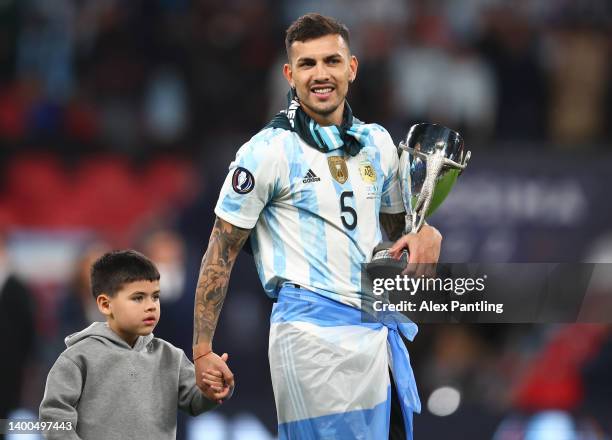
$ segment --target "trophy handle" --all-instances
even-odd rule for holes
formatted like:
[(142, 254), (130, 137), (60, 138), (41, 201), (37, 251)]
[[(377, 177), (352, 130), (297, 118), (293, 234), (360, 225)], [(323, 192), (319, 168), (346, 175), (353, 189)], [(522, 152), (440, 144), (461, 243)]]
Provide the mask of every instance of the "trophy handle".
[(423, 225), (433, 199), (438, 178), (441, 174), (443, 169), (455, 169), (459, 170), (459, 174), (464, 170), (471, 155), (468, 151), (459, 163), (447, 158), (443, 150), (444, 143), (436, 144), (436, 149), (434, 153), (427, 154), (407, 145), (405, 142), (400, 142), (399, 146), (402, 150), (407, 151), (411, 156), (420, 158), (426, 165), (426, 174), (422, 189), (416, 200), (414, 206), (411, 206), (411, 212), (406, 217), (406, 232), (418, 232)]
[[(444, 163), (447, 167), (458, 169), (462, 172), (466, 167), (471, 156), (471, 151), (467, 151), (461, 163), (456, 162), (451, 160), (452, 159), (445, 158)], [(399, 148), (410, 153), (411, 154), (420, 158), (425, 161), (428, 159), (429, 155), (410, 147), (402, 141), (399, 142)]]
[(464, 158), (463, 159), (462, 164), (459, 174), (460, 176), (466, 167), (471, 157), (471, 151), (468, 150), (466, 153)]
[(410, 147), (402, 141), (400, 141), (399, 146), (399, 148), (410, 153), (411, 154), (425, 160), (427, 159), (428, 155), (418, 150), (413, 149), (415, 148)]

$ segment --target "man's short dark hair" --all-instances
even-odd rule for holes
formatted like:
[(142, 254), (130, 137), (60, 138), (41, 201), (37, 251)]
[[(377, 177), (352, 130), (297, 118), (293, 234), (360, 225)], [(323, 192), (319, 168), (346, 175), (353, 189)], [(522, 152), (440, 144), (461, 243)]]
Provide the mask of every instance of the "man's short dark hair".
[(95, 299), (103, 293), (112, 297), (127, 283), (139, 281), (156, 281), (160, 279), (160, 275), (158, 270), (152, 261), (142, 254), (133, 250), (119, 250), (107, 253), (94, 262), (91, 269), (91, 283), (92, 293)]
[(286, 32), (285, 44), (287, 55), (290, 59), (290, 49), (292, 44), (296, 41), (302, 42), (330, 35), (340, 35), (344, 40), (349, 48), (350, 44), (349, 39), (349, 31), (347, 27), (336, 19), (316, 13), (310, 13), (300, 17), (290, 25)]

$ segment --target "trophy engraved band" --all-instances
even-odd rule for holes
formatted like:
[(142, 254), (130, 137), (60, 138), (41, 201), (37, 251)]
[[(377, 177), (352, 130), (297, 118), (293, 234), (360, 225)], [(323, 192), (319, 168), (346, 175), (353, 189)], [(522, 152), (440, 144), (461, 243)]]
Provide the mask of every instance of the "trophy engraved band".
[[(411, 127), (404, 142), (400, 142), (399, 147), (402, 151), (399, 171), (402, 194), (406, 215), (406, 221), (405, 234), (419, 232), (426, 220), (442, 203), (450, 192), (457, 178), (466, 167), (471, 155), (471, 151), (465, 151), (463, 139), (459, 133), (441, 125), (426, 123), (420, 123)], [(384, 242), (375, 247), (372, 261), (389, 258), (388, 249), (392, 243)]]

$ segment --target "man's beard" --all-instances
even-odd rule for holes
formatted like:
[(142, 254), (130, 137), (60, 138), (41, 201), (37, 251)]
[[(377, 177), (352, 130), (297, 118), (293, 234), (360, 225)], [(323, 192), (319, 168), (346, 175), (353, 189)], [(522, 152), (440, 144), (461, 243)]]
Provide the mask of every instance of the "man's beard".
[(342, 99), (337, 105), (336, 105), (329, 107), (331, 108), (320, 109), (312, 106), (302, 100), (300, 100), (302, 105), (308, 109), (312, 113), (321, 116), (326, 117), (330, 115), (336, 111), (343, 101)]

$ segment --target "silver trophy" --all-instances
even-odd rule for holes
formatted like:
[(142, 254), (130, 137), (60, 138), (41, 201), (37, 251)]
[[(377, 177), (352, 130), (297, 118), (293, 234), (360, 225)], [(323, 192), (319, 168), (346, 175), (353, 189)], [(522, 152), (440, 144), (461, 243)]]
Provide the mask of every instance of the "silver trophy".
[[(432, 214), (442, 203), (450, 192), (458, 177), (466, 167), (471, 155), (470, 151), (465, 151), (463, 140), (459, 133), (441, 125), (426, 123), (420, 123), (411, 127), (404, 142), (400, 142), (399, 146), (402, 151), (400, 162), (400, 177), (403, 201), (407, 215), (405, 233), (418, 232), (424, 224), (426, 218)], [(389, 242), (384, 242), (375, 247), (372, 262), (383, 261), (391, 258), (388, 251), (393, 243)], [(407, 250), (400, 260), (408, 259)]]

